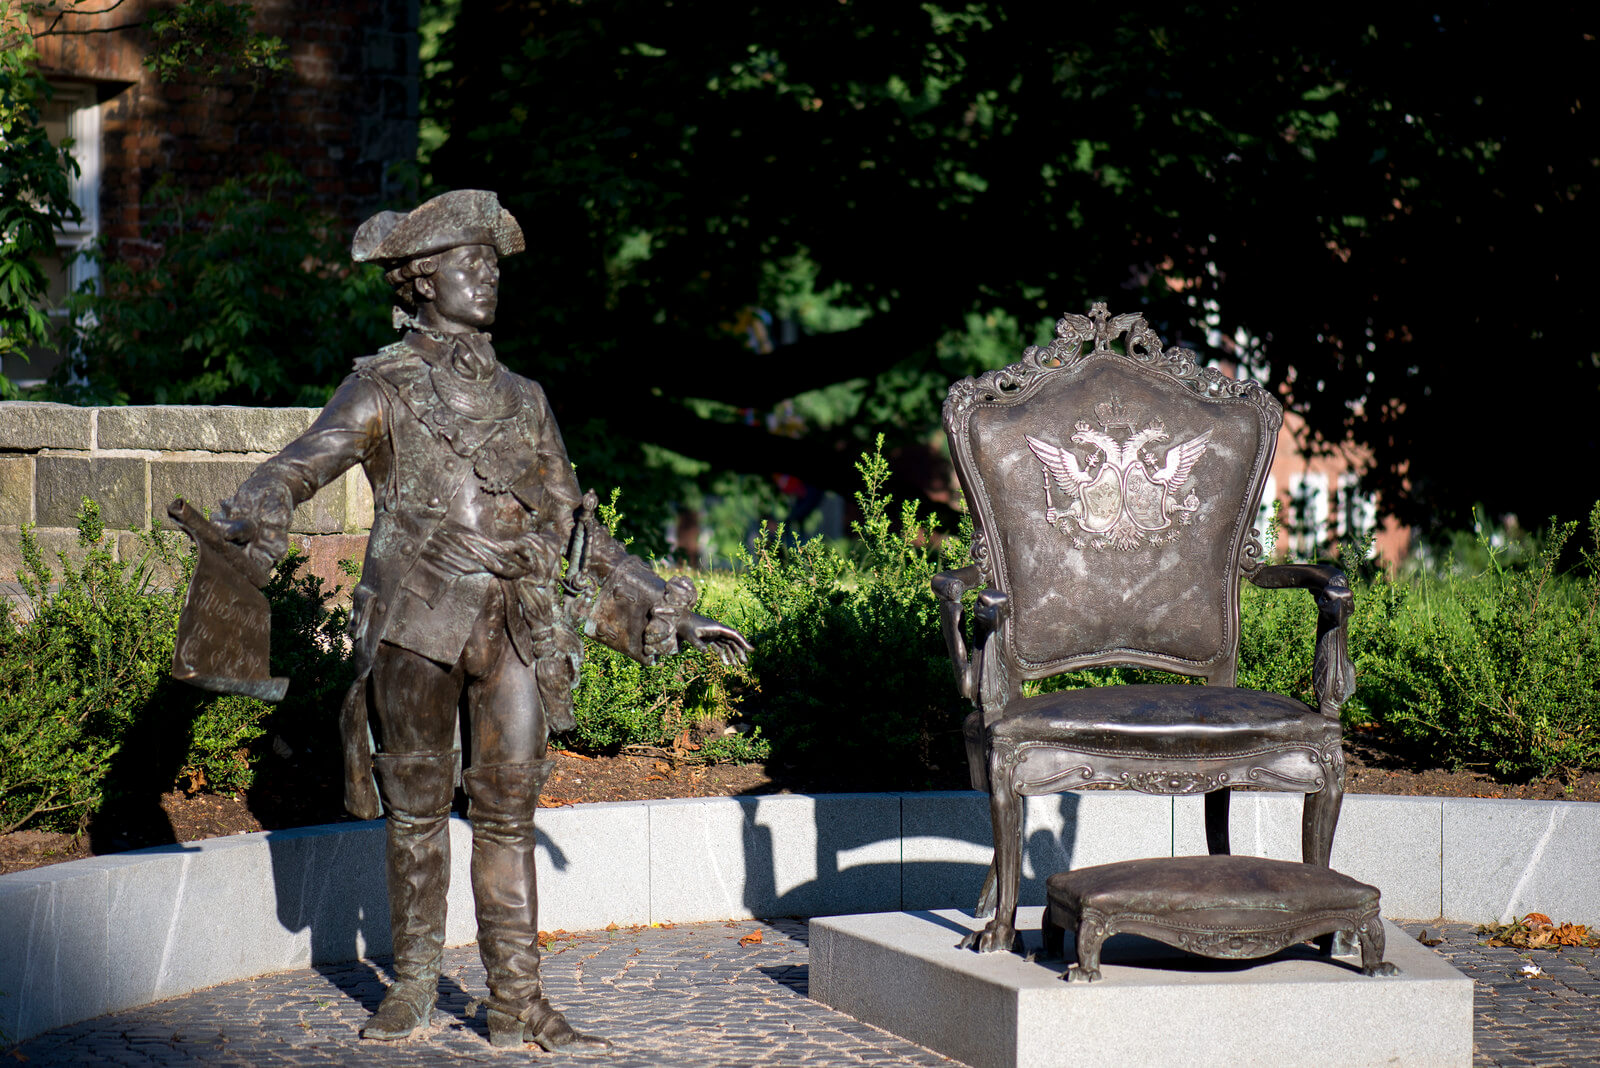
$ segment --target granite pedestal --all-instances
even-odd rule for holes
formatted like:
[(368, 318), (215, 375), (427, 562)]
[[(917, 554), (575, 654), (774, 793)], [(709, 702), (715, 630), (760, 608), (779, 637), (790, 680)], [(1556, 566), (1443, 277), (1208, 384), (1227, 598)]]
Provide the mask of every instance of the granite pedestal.
[[(1386, 924), (1388, 958), (1402, 973), (1385, 979), (1361, 975), (1358, 957), (1317, 959), (1311, 946), (1293, 947), (1263, 961), (1219, 961), (1193, 956), (1135, 935), (1118, 935), (1104, 943), (1100, 983), (1064, 983), (1060, 961), (1030, 962), (1014, 954), (977, 954), (955, 948), (962, 935), (983, 925), (967, 911), (944, 910), (823, 917), (811, 921), (810, 996), (833, 1008), (978, 1068), (1039, 1068), (1080, 1064), (1227, 1066), (1332, 1065), (1468, 1066), (1472, 1057), (1473, 982), (1392, 924)], [(1019, 909), (1018, 924), (1029, 952), (1039, 950), (1041, 908)], [(1066, 952), (1076, 952), (1069, 931)]]

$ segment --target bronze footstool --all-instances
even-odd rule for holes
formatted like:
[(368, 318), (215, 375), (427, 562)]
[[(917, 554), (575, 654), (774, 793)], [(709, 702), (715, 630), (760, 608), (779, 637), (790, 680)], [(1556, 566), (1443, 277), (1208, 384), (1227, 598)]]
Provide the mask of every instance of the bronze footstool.
[(1064, 930), (1076, 928), (1078, 965), (1065, 974), (1066, 979), (1092, 981), (1100, 978), (1100, 949), (1106, 937), (1125, 932), (1139, 934), (1194, 953), (1216, 958), (1241, 959), (1260, 957), (1305, 940), (1318, 938), (1321, 952), (1330, 954), (1334, 932), (1348, 932), (1360, 941), (1363, 975), (1396, 975), (1399, 969), (1384, 960), (1384, 933), (1379, 914), (1379, 890), (1339, 873), (1316, 865), (1250, 857), (1219, 855), (1134, 860), (1057, 873), (1048, 879), (1043, 929), (1045, 956), (1064, 957)]

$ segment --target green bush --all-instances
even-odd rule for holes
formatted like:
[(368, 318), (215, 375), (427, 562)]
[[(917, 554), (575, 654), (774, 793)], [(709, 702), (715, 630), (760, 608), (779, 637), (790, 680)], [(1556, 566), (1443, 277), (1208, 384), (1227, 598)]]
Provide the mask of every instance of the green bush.
[(1523, 567), (1506, 567), (1497, 548), (1484, 540), (1489, 566), (1475, 575), (1422, 576), (1406, 583), (1375, 576), (1358, 590), (1352, 642), (1358, 674), (1354, 712), (1444, 766), (1480, 768), (1515, 778), (1559, 776), (1600, 767), (1600, 520), (1599, 503), (1589, 517), (1589, 540), (1576, 573), (1562, 575), (1557, 565), (1578, 524), (1552, 521), (1544, 543)]
[(60, 553), (56, 569), (47, 563), (30, 526), (19, 537), (24, 566), (17, 577), (28, 601), (20, 610), (7, 601), (0, 622), (0, 834), (23, 827), (80, 832), (102, 806), (133, 790), (170, 789), (179, 778), (225, 793), (252, 786), (260, 739), (293, 735), (297, 749), (317, 735), (329, 759), (337, 759), (333, 710), (350, 674), (341, 611), (330, 610), (319, 579), (298, 575), (305, 561), (292, 553), (279, 567), (266, 591), (273, 614), (273, 671), (294, 678), (289, 697), (277, 707), (248, 698), (205, 694), (169, 678), (173, 643), (191, 561), (179, 534), (146, 532), (138, 562), (118, 562), (93, 501), (85, 500), (77, 522), (82, 565)]
[[(816, 782), (912, 789), (943, 783), (964, 763), (958, 728), (967, 708), (956, 693), (928, 578), (965, 561), (969, 530), (943, 537), (914, 507), (883, 495), (888, 466), (879, 452), (864, 456), (855, 549), (830, 546), (819, 537), (795, 546), (778, 528), (761, 534), (733, 573), (702, 574), (699, 610), (743, 629), (756, 648), (748, 668), (726, 668), (712, 655), (693, 651), (648, 667), (591, 642), (568, 744), (594, 752), (633, 746), (670, 747), (701, 761), (779, 760)], [(293, 554), (280, 565), (266, 591), (273, 614), (273, 671), (293, 681), (281, 705), (201, 693), (167, 678), (182, 593), (169, 587), (187, 579), (190, 564), (177, 535), (145, 533), (138, 562), (116, 562), (93, 503), (86, 500), (78, 521), (83, 563), (48, 566), (30, 527), (22, 531), (24, 606), (0, 609), (0, 833), (22, 827), (81, 830), (97, 810), (130, 789), (130, 766), (161, 790), (180, 780), (222, 792), (249, 788), (263, 753), (286, 746), (334, 783), (338, 778), (337, 707), (352, 675), (343, 611)], [(1600, 509), (1596, 505), (1578, 570), (1562, 575), (1557, 564), (1577, 524), (1556, 524), (1523, 566), (1509, 566), (1491, 545), (1483, 572), (1397, 579), (1366, 562), (1358, 546), (1343, 561), (1357, 596), (1349, 643), (1359, 678), (1344, 721), (1379, 731), (1440, 765), (1480, 767), (1514, 777), (1563, 775), (1600, 766)], [(1255, 589), (1243, 588), (1240, 684), (1310, 699), (1316, 608), (1303, 591)], [(1116, 668), (1060, 676), (1051, 688), (1176, 679), (1157, 672)], [(751, 733), (723, 733), (743, 716), (757, 725)]]
[(939, 630), (938, 609), (928, 582), (932, 575), (965, 559), (967, 539), (960, 534), (941, 538), (932, 520), (923, 520), (914, 502), (903, 503), (894, 523), (895, 502), (881, 492), (889, 474), (879, 447), (857, 465), (865, 485), (856, 498), (862, 517), (853, 527), (861, 543), (854, 559), (817, 537), (796, 547), (786, 544), (782, 528), (768, 528), (741, 560), (740, 583), (754, 605), (745, 622), (755, 649), (751, 667), (761, 686), (754, 717), (772, 743), (774, 755), (823, 781), (872, 782), (884, 788), (928, 786), (936, 774), (961, 762), (960, 725), (963, 713)]
[[(82, 567), (74, 567), (62, 553), (59, 589), (52, 589), (55, 578), (29, 526), (23, 526), (19, 543), (25, 568), (16, 576), (29, 601), (21, 612), (7, 600), (0, 624), (0, 834), (25, 826), (80, 830), (103, 800), (103, 781), (140, 709), (158, 687), (170, 661), (177, 596), (152, 590), (149, 562), (128, 570), (114, 560), (95, 506), (86, 500), (79, 521), (79, 544), (87, 553)], [(171, 561), (170, 542), (157, 537), (148, 542), (152, 555)]]
[(145, 231), (164, 242), (160, 256), (151, 264), (101, 259), (101, 284), (74, 295), (63, 346), (76, 353), (45, 391), (44, 397), (77, 403), (240, 404), (323, 405), (349, 369), (350, 359), (394, 340), (388, 316), (389, 291), (378, 269), (348, 263), (348, 236), (335, 219), (310, 209), (310, 182), (284, 159), (268, 154), (259, 172), (242, 178), (227, 177), (197, 195), (164, 178), (151, 189), (146, 206), (152, 220)]

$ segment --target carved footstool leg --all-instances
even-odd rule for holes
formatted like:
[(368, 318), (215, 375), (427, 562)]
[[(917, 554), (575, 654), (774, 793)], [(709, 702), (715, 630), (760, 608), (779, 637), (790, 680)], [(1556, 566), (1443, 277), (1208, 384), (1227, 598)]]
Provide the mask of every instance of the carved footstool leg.
[(1052, 908), (1047, 905), (1044, 912), (1041, 927), (1043, 943), (1041, 954), (1042, 959), (1059, 959), (1064, 958), (1064, 930), (1055, 920), (1052, 914)]
[(1101, 979), (1100, 960), (1101, 947), (1106, 935), (1104, 925), (1088, 917), (1083, 917), (1078, 925), (1076, 946), (1078, 961), (1076, 967), (1070, 969), (1065, 976), (1068, 981), (1080, 981), (1091, 982)]
[(1361, 924), (1357, 934), (1361, 947), (1363, 974), (1369, 976), (1393, 976), (1401, 974), (1398, 966), (1383, 960), (1385, 949), (1385, 936), (1381, 920), (1376, 917), (1372, 917)]

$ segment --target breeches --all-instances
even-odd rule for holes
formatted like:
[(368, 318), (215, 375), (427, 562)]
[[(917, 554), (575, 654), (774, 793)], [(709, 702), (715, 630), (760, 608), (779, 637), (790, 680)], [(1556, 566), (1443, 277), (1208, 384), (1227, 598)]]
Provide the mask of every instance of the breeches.
[(376, 651), (369, 680), (369, 711), (379, 754), (442, 754), (452, 752), (465, 695), (465, 739), (470, 765), (522, 764), (545, 758), (548, 729), (531, 667), (520, 660), (506, 632), (503, 601), (497, 589), (477, 619), (458, 663), (449, 667), (397, 646), (382, 642)]

